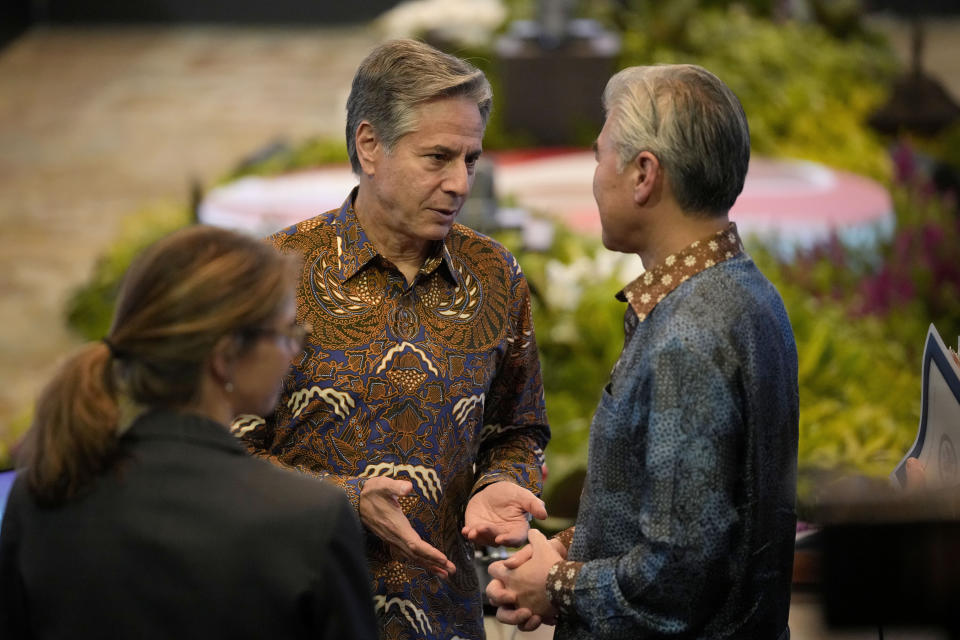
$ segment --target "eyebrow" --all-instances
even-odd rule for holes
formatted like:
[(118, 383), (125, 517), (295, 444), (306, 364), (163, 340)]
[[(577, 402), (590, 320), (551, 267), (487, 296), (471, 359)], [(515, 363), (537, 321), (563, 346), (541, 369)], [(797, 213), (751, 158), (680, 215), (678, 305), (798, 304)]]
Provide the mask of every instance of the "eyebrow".
[[(455, 156), (459, 155), (459, 152), (443, 145), (435, 145), (432, 147), (427, 147), (427, 152), (438, 153), (447, 156)], [(466, 152), (465, 158), (468, 160), (476, 160), (482, 155), (482, 149)]]
[(446, 147), (442, 145), (435, 145), (427, 149), (430, 151), (440, 153), (446, 155), (456, 155), (456, 153), (453, 149)]

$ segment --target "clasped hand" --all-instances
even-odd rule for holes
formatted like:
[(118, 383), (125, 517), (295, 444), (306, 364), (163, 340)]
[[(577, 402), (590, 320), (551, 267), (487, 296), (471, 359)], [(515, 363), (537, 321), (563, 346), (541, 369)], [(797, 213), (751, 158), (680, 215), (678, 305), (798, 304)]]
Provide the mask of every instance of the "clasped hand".
[(555, 624), (556, 611), (546, 594), (546, 579), (551, 568), (566, 557), (566, 550), (559, 541), (548, 541), (540, 531), (533, 529), (529, 531), (529, 544), (506, 560), (492, 563), (488, 569), (492, 579), (485, 592), (491, 604), (498, 607), (496, 618), (503, 623), (517, 625), (522, 631), (532, 631), (542, 623)]

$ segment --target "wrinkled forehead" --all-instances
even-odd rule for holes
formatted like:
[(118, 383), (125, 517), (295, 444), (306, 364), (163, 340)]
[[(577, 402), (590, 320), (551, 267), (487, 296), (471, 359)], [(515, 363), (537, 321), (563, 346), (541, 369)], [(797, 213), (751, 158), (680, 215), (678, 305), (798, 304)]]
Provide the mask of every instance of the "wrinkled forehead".
[(485, 129), (485, 123), (479, 108), (475, 102), (465, 97), (443, 97), (421, 103), (413, 107), (410, 116), (410, 127), (403, 137), (410, 136), (436, 138), (457, 139), (461, 145), (480, 148)]

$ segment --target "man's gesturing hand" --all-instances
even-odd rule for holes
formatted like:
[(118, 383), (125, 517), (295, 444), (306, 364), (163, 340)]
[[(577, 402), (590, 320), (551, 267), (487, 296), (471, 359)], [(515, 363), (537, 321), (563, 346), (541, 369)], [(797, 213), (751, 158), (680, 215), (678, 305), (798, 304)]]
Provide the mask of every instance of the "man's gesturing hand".
[(467, 504), (465, 515), (465, 525), (462, 530), (463, 535), (472, 542), (485, 545), (503, 545), (518, 546), (526, 541), (529, 528), (528, 513), (540, 520), (548, 516), (543, 502), (528, 490), (508, 481), (501, 481), (490, 484), (474, 495)]
[(412, 492), (412, 482), (380, 476), (368, 479), (365, 483), (359, 499), (359, 512), (362, 522), (379, 538), (390, 545), (406, 558), (424, 567), (431, 572), (445, 578), (456, 571), (456, 567), (442, 552), (425, 542), (416, 532), (403, 512), (399, 502), (399, 498)]

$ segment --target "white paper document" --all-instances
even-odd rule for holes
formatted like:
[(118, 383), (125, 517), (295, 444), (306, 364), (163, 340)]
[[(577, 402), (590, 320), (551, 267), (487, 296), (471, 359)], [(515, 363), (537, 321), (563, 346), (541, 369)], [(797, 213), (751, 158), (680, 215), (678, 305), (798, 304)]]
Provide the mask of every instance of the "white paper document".
[(960, 485), (960, 468), (958, 458), (960, 451), (960, 362), (954, 352), (946, 347), (935, 327), (931, 324), (928, 331), (922, 361), (922, 395), (921, 416), (916, 439), (910, 450), (890, 474), (894, 484), (904, 488), (906, 477), (905, 463), (908, 457), (918, 458), (925, 470), (927, 485), (931, 487), (944, 488)]

